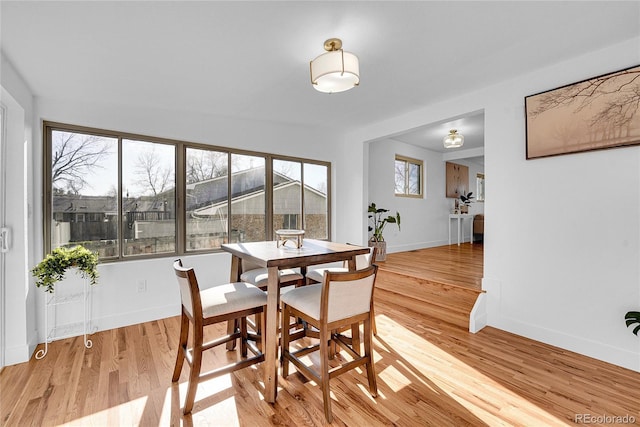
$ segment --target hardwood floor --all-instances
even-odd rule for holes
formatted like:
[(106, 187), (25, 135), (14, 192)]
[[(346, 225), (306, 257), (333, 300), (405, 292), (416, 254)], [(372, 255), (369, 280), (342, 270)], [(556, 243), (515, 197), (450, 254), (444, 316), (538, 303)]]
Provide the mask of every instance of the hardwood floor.
[(465, 243), (459, 246), (455, 244), (388, 254), (385, 262), (377, 262), (380, 269), (388, 272), (455, 286), (459, 286), (477, 290), (481, 290), (481, 280), (483, 276), (483, 266), (484, 258), (483, 245), (477, 243), (473, 244)]
[[(437, 318), (409, 310), (390, 294), (376, 303), (377, 336), (373, 340), (379, 395), (376, 399), (369, 396), (365, 373), (353, 371), (331, 381), (335, 426), (486, 426), (557, 426), (582, 424), (589, 420), (596, 425), (624, 416), (631, 424), (640, 425), (640, 373), (635, 372), (488, 327), (475, 334)], [(193, 415), (184, 417), (179, 409), (186, 390), (187, 372), (185, 368), (177, 385), (170, 383), (179, 331), (179, 317), (160, 320), (92, 334), (93, 347), (85, 350), (81, 337), (53, 342), (45, 359), (7, 367), (0, 373), (0, 426), (34, 425), (161, 426), (197, 425), (208, 426), (325, 426), (321, 392), (315, 383), (306, 381), (292, 368), (288, 379), (279, 378), (278, 401), (273, 405), (264, 402), (261, 364), (203, 383), (198, 390)], [(221, 351), (205, 361), (204, 369), (224, 361), (234, 354)]]
[(379, 267), (376, 283), (376, 301), (392, 301), (398, 306), (410, 309), (420, 314), (435, 318), (469, 330), (472, 310), (481, 292), (481, 282), (483, 274), (483, 245), (466, 243), (459, 245), (448, 245), (405, 252), (388, 254), (385, 262), (375, 262)]

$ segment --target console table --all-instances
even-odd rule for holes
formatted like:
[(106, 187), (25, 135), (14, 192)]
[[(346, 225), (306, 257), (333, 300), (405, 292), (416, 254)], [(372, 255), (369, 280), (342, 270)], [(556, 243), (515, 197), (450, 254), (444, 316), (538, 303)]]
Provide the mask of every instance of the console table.
[(459, 247), (461, 240), (461, 222), (466, 219), (469, 219), (470, 229), (470, 243), (473, 244), (473, 222), (474, 214), (449, 214), (449, 244), (451, 244), (451, 220), (457, 220), (457, 243)]

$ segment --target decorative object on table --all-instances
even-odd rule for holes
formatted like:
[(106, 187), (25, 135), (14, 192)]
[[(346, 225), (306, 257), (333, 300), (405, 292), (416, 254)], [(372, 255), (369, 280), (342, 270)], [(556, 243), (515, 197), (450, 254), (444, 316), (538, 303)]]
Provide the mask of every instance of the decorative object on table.
[[(90, 323), (91, 314), (88, 301), (89, 297), (89, 284), (93, 285), (97, 283), (98, 275), (97, 267), (98, 261), (98, 254), (80, 245), (70, 248), (61, 247), (55, 249), (42, 260), (37, 266), (32, 269), (32, 273), (36, 278), (36, 286), (46, 288), (45, 304), (44, 323), (47, 336), (44, 343), (44, 347), (36, 353), (36, 359), (41, 359), (45, 357), (48, 351), (48, 344), (54, 340), (75, 336), (82, 333), (84, 337), (84, 344), (86, 348), (92, 348), (92, 342), (88, 337), (91, 328)], [(57, 307), (83, 301), (84, 314), (82, 321), (73, 323), (57, 324), (58, 317)], [(68, 269), (75, 269), (84, 279), (82, 291), (74, 293), (58, 292), (55, 288), (56, 283), (64, 278)], [(54, 318), (53, 326), (49, 329), (49, 319), (50, 311)]]
[(296, 246), (297, 250), (301, 248), (303, 244), (303, 240), (305, 232), (304, 230), (288, 229), (280, 229), (275, 231), (276, 236), (277, 240), (277, 247), (283, 247), (289, 241), (293, 242)]
[(640, 66), (614, 72), (525, 97), (526, 133), (526, 158), (531, 159), (601, 149), (634, 145), (640, 144), (640, 121), (638, 121), (639, 108), (637, 100), (640, 89)]
[(315, 90), (326, 93), (336, 93), (346, 91), (354, 87), (359, 85), (359, 61), (356, 55), (342, 50), (342, 41), (337, 38), (332, 38), (324, 41), (324, 48), (326, 52), (320, 55), (310, 62), (311, 83)]
[(460, 195), (460, 213), (466, 214), (468, 213), (468, 209), (472, 201), (473, 197), (473, 192), (468, 192), (468, 193)]
[(389, 215), (385, 217), (383, 216), (390, 210), (382, 208), (378, 208), (375, 203), (371, 203), (368, 208), (368, 217), (372, 224), (369, 225), (368, 230), (372, 235), (369, 241), (369, 247), (376, 247), (377, 251), (376, 257), (376, 261), (386, 261), (386, 243), (383, 236), (384, 229), (388, 223), (392, 223), (397, 224), (399, 230), (400, 230), (401, 218), (399, 213), (397, 211), (395, 216)]
[(629, 327), (632, 325), (636, 324), (636, 325), (632, 331), (634, 335), (639, 336), (640, 330), (640, 312), (636, 311), (630, 311), (625, 314), (625, 319), (627, 327)]
[(83, 278), (88, 279), (91, 285), (97, 284), (98, 274), (97, 268), (98, 260), (98, 254), (87, 249), (81, 245), (70, 248), (60, 247), (55, 249), (49, 254), (38, 264), (32, 270), (33, 277), (36, 277), (36, 286), (40, 287), (44, 287), (46, 292), (53, 293), (54, 289), (56, 283), (64, 278), (66, 271), (72, 268), (76, 268)]
[(464, 136), (458, 133), (456, 129), (451, 129), (449, 134), (444, 137), (443, 142), (444, 148), (457, 148), (463, 146), (464, 142)]

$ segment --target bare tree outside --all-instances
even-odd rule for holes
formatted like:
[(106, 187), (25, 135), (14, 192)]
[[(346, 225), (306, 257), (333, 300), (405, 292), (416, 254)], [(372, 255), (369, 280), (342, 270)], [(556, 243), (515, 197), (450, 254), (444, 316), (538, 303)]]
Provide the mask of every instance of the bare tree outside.
[(151, 147), (143, 149), (138, 153), (134, 171), (137, 186), (143, 190), (142, 193), (156, 196), (175, 186), (174, 172), (173, 168), (165, 164), (163, 157), (156, 149), (156, 145), (151, 145)]
[(93, 186), (89, 179), (96, 173), (96, 169), (104, 169), (103, 161), (109, 156), (113, 155), (116, 139), (78, 133), (56, 131), (52, 133), (53, 138), (52, 145), (52, 185), (57, 192), (62, 191), (72, 194), (78, 194), (85, 188)]
[(195, 183), (211, 179), (217, 177), (227, 175), (228, 171), (227, 162), (228, 154), (226, 153), (206, 150), (189, 150), (189, 154), (187, 157), (187, 183)]

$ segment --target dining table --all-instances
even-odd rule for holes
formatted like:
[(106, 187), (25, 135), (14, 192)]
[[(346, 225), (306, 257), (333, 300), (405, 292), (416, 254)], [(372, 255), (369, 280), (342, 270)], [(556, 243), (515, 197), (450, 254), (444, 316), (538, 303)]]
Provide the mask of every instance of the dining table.
[(231, 243), (220, 245), (223, 250), (231, 253), (232, 257), (230, 278), (231, 282), (239, 282), (242, 271), (242, 260), (246, 260), (261, 267), (266, 268), (268, 273), (267, 298), (267, 306), (264, 325), (264, 371), (265, 401), (275, 403), (277, 395), (279, 358), (278, 357), (278, 311), (280, 295), (278, 270), (290, 268), (299, 268), (304, 276), (307, 266), (343, 261), (347, 261), (349, 270), (354, 271), (356, 267), (356, 256), (369, 253), (368, 247), (322, 240), (304, 238), (299, 248), (294, 245), (278, 246), (277, 241), (264, 241), (240, 243)]

